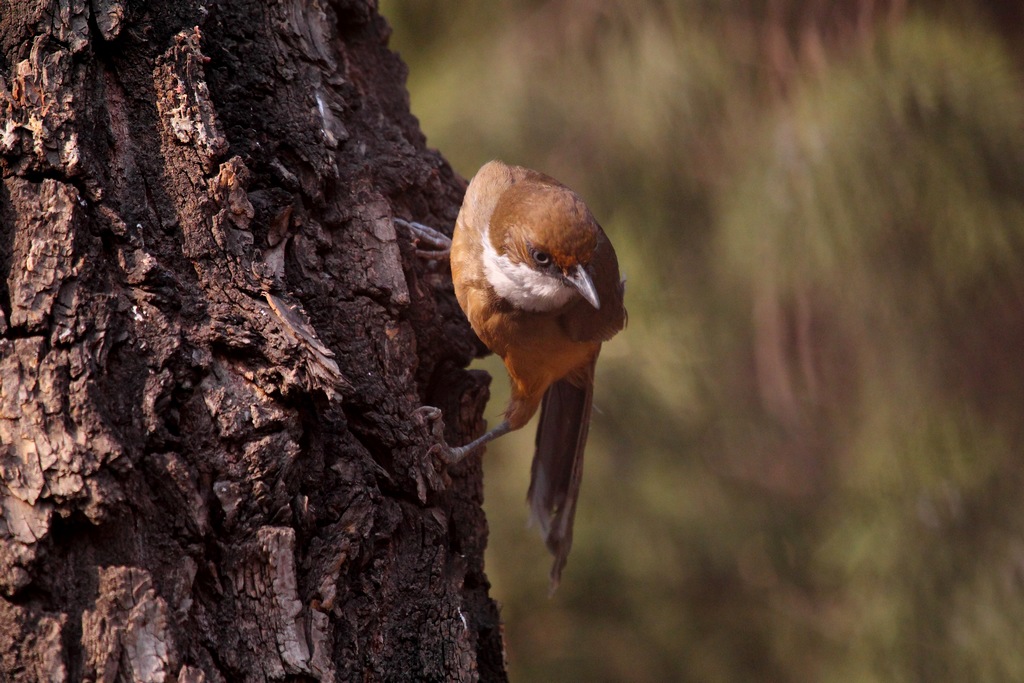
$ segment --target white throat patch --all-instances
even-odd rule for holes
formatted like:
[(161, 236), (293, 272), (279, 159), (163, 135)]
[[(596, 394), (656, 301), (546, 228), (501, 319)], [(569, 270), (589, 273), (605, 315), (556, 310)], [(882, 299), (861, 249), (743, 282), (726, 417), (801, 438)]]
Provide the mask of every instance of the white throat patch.
[(556, 277), (536, 270), (526, 264), (513, 262), (506, 256), (497, 254), (489, 238), (489, 228), (483, 231), (483, 265), (486, 278), (497, 294), (514, 306), (527, 311), (544, 312), (558, 308), (569, 302), (576, 293), (575, 289)]

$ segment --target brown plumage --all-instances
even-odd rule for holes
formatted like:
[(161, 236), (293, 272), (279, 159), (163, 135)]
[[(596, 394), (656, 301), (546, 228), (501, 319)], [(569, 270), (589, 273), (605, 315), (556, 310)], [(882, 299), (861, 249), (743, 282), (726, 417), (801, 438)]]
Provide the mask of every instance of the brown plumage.
[(573, 524), (591, 411), (594, 371), (601, 345), (626, 325), (623, 291), (615, 250), (579, 195), (550, 177), (530, 170), (493, 161), (483, 166), (470, 183), (454, 230), (450, 258), (456, 296), (478, 336), (505, 363), (511, 382), (511, 399), (502, 424), (470, 444), (454, 451), (459, 458), (491, 439), (524, 426), (541, 406), (528, 499), (555, 560), (551, 573), (552, 589), (557, 586), (571, 546)]

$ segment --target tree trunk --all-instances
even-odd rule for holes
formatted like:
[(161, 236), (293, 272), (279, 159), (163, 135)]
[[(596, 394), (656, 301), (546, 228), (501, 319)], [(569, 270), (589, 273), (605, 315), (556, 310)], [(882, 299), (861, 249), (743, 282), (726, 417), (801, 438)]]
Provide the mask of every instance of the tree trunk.
[(0, 0), (0, 564), (0, 681), (504, 680), (501, 626), (482, 567), (486, 533), (478, 459), (439, 473), (425, 456), (431, 439), (412, 414), (423, 403), (442, 407), (453, 444), (479, 431), (488, 379), (462, 369), (479, 348), (454, 301), (446, 274), (416, 259), (410, 237), (394, 227), (393, 215), (451, 226), (465, 185), (426, 143), (408, 109), (404, 66), (386, 47), (389, 28), (365, 0), (126, 2), (115, 0)]

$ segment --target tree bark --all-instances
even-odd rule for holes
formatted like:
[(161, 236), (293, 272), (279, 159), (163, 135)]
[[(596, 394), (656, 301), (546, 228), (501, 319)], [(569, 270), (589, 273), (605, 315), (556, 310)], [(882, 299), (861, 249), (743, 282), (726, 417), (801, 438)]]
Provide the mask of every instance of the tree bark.
[(412, 415), (424, 403), (443, 409), (451, 443), (464, 442), (480, 429), (488, 378), (462, 369), (480, 348), (455, 304), (445, 272), (416, 259), (410, 237), (394, 227), (395, 215), (444, 226), (453, 224), (464, 184), (437, 153), (427, 150), (403, 86), (405, 67), (387, 48), (388, 26), (364, 0), (124, 2), (120, 0), (0, 0), (0, 561), (0, 680), (20, 681), (504, 680), (501, 626), (482, 565), (487, 533), (478, 458), (443, 473), (425, 458), (431, 437)]

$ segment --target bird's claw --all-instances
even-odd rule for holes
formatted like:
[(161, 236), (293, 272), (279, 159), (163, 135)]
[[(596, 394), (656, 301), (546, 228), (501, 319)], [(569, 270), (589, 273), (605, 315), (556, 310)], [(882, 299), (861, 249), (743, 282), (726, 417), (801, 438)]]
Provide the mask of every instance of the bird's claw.
[(439, 439), (443, 442), (444, 438), (443, 433), (444, 427), (442, 411), (438, 408), (433, 406), (422, 406), (413, 411), (413, 417), (417, 425), (425, 430), (434, 438)]
[(413, 416), (418, 426), (426, 432), (432, 443), (427, 452), (428, 458), (439, 457), (442, 461), (446, 460), (445, 453), (450, 450), (444, 436), (444, 424), (442, 412), (439, 408), (432, 406), (423, 406), (413, 411)]
[(465, 454), (462, 448), (454, 447), (447, 444), (444, 434), (444, 424), (442, 412), (439, 408), (432, 406), (422, 406), (412, 413), (417, 425), (425, 431), (433, 442), (427, 452), (427, 457), (432, 460), (436, 458), (446, 465), (452, 465), (462, 460)]
[(424, 440), (431, 443), (424, 458), (420, 459), (413, 463), (411, 471), (416, 482), (418, 496), (421, 502), (426, 503), (430, 490), (435, 492), (444, 490), (450, 482), (448, 476), (443, 467), (439, 467), (439, 461), (444, 462), (443, 452), (448, 448), (443, 435), (444, 425), (440, 409), (432, 406), (423, 406), (412, 412), (413, 423), (425, 436)]
[[(442, 260), (449, 258), (451, 247), (451, 239), (439, 231), (424, 224), (395, 217), (393, 221), (409, 230), (416, 246), (416, 252), (418, 257)], [(421, 243), (430, 248), (420, 248)]]

